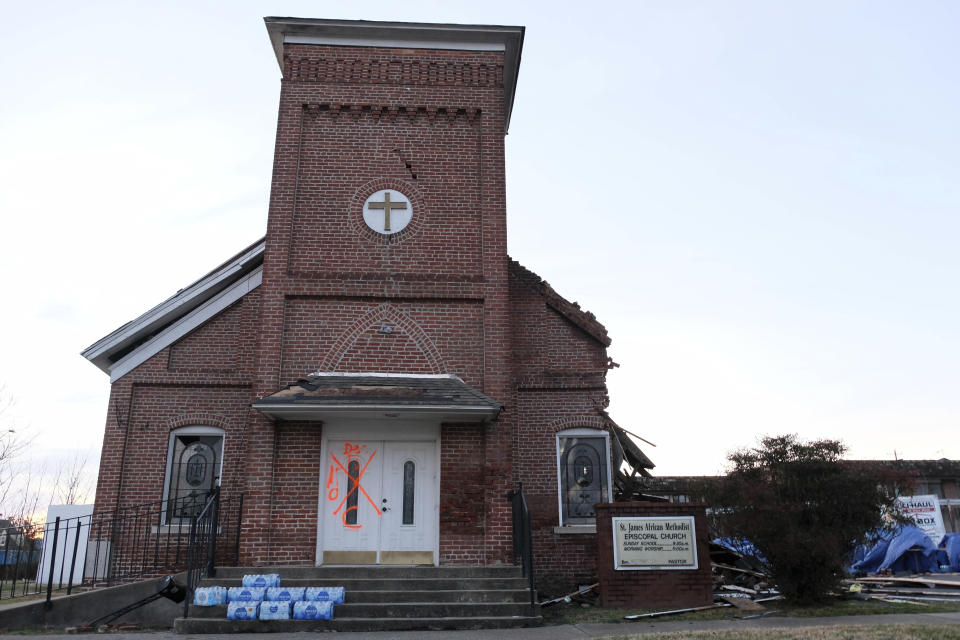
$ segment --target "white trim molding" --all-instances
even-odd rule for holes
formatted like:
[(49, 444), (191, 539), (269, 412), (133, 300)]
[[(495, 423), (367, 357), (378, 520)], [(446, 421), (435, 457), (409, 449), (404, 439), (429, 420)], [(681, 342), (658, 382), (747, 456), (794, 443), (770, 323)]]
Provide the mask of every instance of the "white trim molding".
[(83, 350), (81, 354), (104, 372), (111, 374), (111, 381), (115, 380), (114, 370), (120, 361), (129, 356), (134, 346), (154, 333), (163, 331), (192, 311), (200, 307), (241, 280), (248, 280), (251, 274), (261, 268), (266, 241), (261, 239), (212, 271), (130, 322), (122, 326)]
[(147, 360), (203, 324), (261, 284), (262, 280), (262, 265), (244, 278), (185, 315), (152, 338), (125, 356), (109, 367), (111, 384)]

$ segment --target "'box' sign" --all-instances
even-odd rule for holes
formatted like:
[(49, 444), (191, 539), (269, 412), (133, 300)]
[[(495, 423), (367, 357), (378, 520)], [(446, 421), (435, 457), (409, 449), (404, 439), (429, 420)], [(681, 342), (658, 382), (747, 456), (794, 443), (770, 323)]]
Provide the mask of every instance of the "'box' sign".
[(614, 557), (614, 569), (619, 570), (665, 570), (673, 569), (692, 570), (698, 568), (694, 516), (680, 516), (676, 517), (612, 517)]

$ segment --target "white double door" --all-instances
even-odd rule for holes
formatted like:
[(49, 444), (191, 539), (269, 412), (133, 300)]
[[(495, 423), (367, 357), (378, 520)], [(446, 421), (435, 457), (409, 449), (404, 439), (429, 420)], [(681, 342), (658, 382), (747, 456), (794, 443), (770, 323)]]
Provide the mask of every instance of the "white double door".
[(324, 564), (436, 564), (438, 519), (437, 441), (397, 441), (342, 437), (327, 440), (324, 466), (321, 478), (318, 532), (318, 562)]

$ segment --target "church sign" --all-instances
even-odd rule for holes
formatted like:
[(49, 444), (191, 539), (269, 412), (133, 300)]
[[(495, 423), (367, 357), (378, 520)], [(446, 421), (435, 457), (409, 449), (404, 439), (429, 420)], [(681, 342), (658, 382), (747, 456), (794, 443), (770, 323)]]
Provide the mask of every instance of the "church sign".
[(681, 569), (686, 570), (699, 569), (696, 546), (696, 536), (693, 516), (679, 516), (677, 517), (612, 517), (614, 568), (618, 570), (658, 570)]

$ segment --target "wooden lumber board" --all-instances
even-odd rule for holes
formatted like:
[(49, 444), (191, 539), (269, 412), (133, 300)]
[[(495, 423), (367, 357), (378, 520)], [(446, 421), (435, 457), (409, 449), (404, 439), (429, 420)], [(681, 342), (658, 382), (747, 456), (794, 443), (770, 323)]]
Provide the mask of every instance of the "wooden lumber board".
[(539, 606), (547, 606), (564, 601), (575, 596), (583, 594), (588, 592), (599, 586), (599, 582), (594, 584), (587, 586), (569, 594), (562, 596), (540, 603)]
[(626, 615), (623, 619), (631, 620), (635, 620), (654, 617), (691, 612), (707, 610), (726, 607), (730, 607), (733, 605), (726, 603), (715, 603), (715, 604), (697, 607), (660, 611), (641, 614)]
[(752, 589), (738, 586), (739, 585), (729, 585), (725, 584), (718, 587), (718, 590), (728, 590), (748, 594), (753, 595), (757, 595), (758, 591), (756, 589)]
[(720, 563), (712, 562), (711, 565), (715, 568), (723, 570), (727, 570), (746, 574), (761, 578), (769, 578), (766, 574), (754, 571)]
[(764, 611), (765, 607), (762, 605), (757, 603), (746, 597), (742, 597), (722, 595), (715, 595), (715, 597), (734, 606), (736, 608), (743, 611)]
[(869, 586), (865, 586), (863, 593), (875, 593), (905, 595), (931, 595), (948, 597), (952, 596), (960, 599), (960, 591), (955, 590), (937, 589), (920, 589), (907, 587), (899, 588), (894, 586), (886, 587), (879, 586), (875, 587)]
[(889, 603), (905, 603), (914, 604), (920, 606), (930, 606), (930, 604), (917, 601), (913, 601), (906, 597), (888, 596), (890, 597), (875, 596), (875, 595), (871, 598), (879, 601)]
[(934, 579), (918, 578), (879, 577), (865, 577), (850, 581), (852, 582), (869, 583), (896, 582), (933, 585), (954, 587), (955, 588), (960, 587), (960, 581), (951, 581)]

